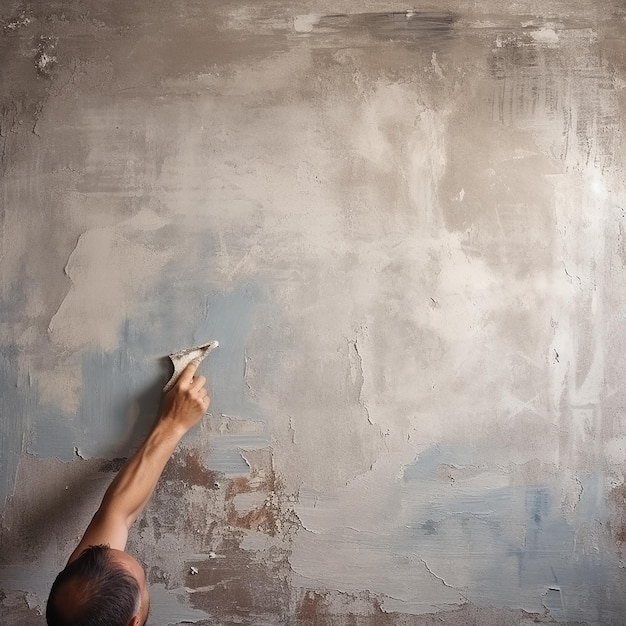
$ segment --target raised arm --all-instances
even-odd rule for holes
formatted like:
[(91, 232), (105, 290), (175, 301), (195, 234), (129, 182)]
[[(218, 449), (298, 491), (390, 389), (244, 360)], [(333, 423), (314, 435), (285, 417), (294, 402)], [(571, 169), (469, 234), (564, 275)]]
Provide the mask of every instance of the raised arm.
[(185, 368), (176, 384), (164, 397), (159, 419), (146, 439), (120, 471), (107, 490), (100, 506), (90, 523), (83, 537), (69, 559), (68, 564), (77, 558), (90, 545), (107, 544), (114, 549), (125, 550), (129, 529), (141, 513), (152, 494), (167, 462), (184, 434), (201, 419), (209, 407), (210, 399), (205, 386), (205, 376), (193, 377), (200, 363), (194, 361)]

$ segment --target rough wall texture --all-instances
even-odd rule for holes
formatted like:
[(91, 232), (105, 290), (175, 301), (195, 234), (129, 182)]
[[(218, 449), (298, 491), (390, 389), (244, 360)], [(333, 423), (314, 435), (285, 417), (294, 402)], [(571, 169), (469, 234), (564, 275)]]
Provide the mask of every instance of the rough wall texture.
[(166, 373), (161, 355), (214, 338), (222, 345), (204, 365), (214, 396), (210, 414), (176, 454), (129, 543), (146, 566), (152, 590), (152, 624), (345, 626), (502, 625), (546, 623), (626, 624), (626, 558), (625, 215), (626, 11), (621, 0), (439, 1), (436, 7), (385, 2), (138, 0), (6, 1), (0, 9), (0, 346), (0, 499), (4, 505), (0, 541), (0, 618), (3, 623), (39, 624), (51, 580), (69, 555), (116, 468), (151, 426)]

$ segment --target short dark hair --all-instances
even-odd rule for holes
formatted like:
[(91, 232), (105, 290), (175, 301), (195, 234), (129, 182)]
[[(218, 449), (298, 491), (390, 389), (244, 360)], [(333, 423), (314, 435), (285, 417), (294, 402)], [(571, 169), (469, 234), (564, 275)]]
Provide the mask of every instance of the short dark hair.
[[(58, 575), (52, 586), (46, 608), (46, 618), (48, 626), (126, 626), (137, 611), (140, 599), (140, 587), (135, 578), (113, 559), (108, 545), (98, 545), (88, 547)], [(78, 600), (67, 606), (60, 606), (60, 595), (69, 584), (73, 588), (71, 594)]]

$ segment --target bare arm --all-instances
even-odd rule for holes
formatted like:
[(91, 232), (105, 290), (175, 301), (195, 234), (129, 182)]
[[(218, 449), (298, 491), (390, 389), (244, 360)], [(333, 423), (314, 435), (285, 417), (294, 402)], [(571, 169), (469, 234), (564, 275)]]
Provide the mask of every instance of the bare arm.
[(143, 510), (151, 496), (166, 464), (184, 434), (203, 417), (211, 401), (204, 385), (206, 381), (204, 376), (193, 378), (199, 363), (193, 361), (184, 370), (175, 386), (165, 395), (160, 416), (148, 437), (120, 471), (107, 490), (100, 506), (90, 523), (82, 539), (70, 557), (68, 563), (73, 562), (89, 545), (108, 544), (112, 549), (125, 550), (129, 529)]

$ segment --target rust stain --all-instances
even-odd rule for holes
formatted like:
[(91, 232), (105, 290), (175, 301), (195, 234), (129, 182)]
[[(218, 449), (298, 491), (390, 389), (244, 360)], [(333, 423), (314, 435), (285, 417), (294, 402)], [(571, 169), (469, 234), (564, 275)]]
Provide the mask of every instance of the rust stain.
[[(550, 615), (531, 613), (518, 609), (479, 608), (468, 603), (457, 609), (445, 610), (429, 614), (411, 615), (395, 612), (385, 612), (378, 597), (366, 592), (353, 595), (337, 591), (324, 591), (309, 589), (303, 589), (295, 613), (297, 626), (435, 626), (443, 623), (449, 626), (501, 626), (505, 624), (553, 624), (557, 623)], [(583, 626), (582, 623), (568, 622), (568, 626)]]
[(302, 598), (297, 612), (297, 616), (299, 623), (306, 624), (315, 624), (318, 626), (325, 626), (327, 623), (324, 613), (326, 612), (326, 594), (312, 590), (306, 590)]
[[(252, 468), (249, 476), (236, 478), (229, 481), (226, 487), (226, 521), (232, 527), (261, 532), (274, 537), (280, 532), (283, 526), (283, 515), (281, 501), (282, 485), (274, 470), (271, 452), (270, 448), (246, 452), (248, 462)], [(261, 505), (243, 514), (237, 511), (235, 504), (235, 496), (247, 493), (263, 493), (265, 497)]]
[[(246, 460), (250, 467), (250, 475), (223, 480), (219, 489), (214, 495), (220, 502), (219, 508), (224, 517), (219, 520), (219, 531), (205, 529), (201, 534), (207, 535), (204, 542), (209, 557), (186, 562), (184, 585), (194, 591), (190, 595), (192, 605), (208, 612), (223, 624), (293, 623), (293, 593), (289, 583), (291, 570), (288, 559), (291, 534), (298, 521), (273, 466), (272, 449), (246, 451)], [(241, 542), (252, 533), (264, 535), (269, 539), (265, 547), (252, 550), (244, 549)], [(244, 512), (238, 511), (235, 500), (241, 494), (253, 494), (251, 509)]]
[(204, 464), (198, 450), (184, 449), (180, 449), (174, 455), (163, 472), (162, 479), (172, 481), (181, 481), (191, 486), (192, 485), (203, 487), (213, 490), (218, 488), (221, 475), (217, 472), (208, 469)]
[(227, 512), (227, 522), (235, 527), (259, 531), (270, 535), (275, 536), (277, 532), (277, 514), (271, 507), (270, 503), (266, 500), (267, 507), (252, 510), (243, 515), (239, 515), (231, 503)]

